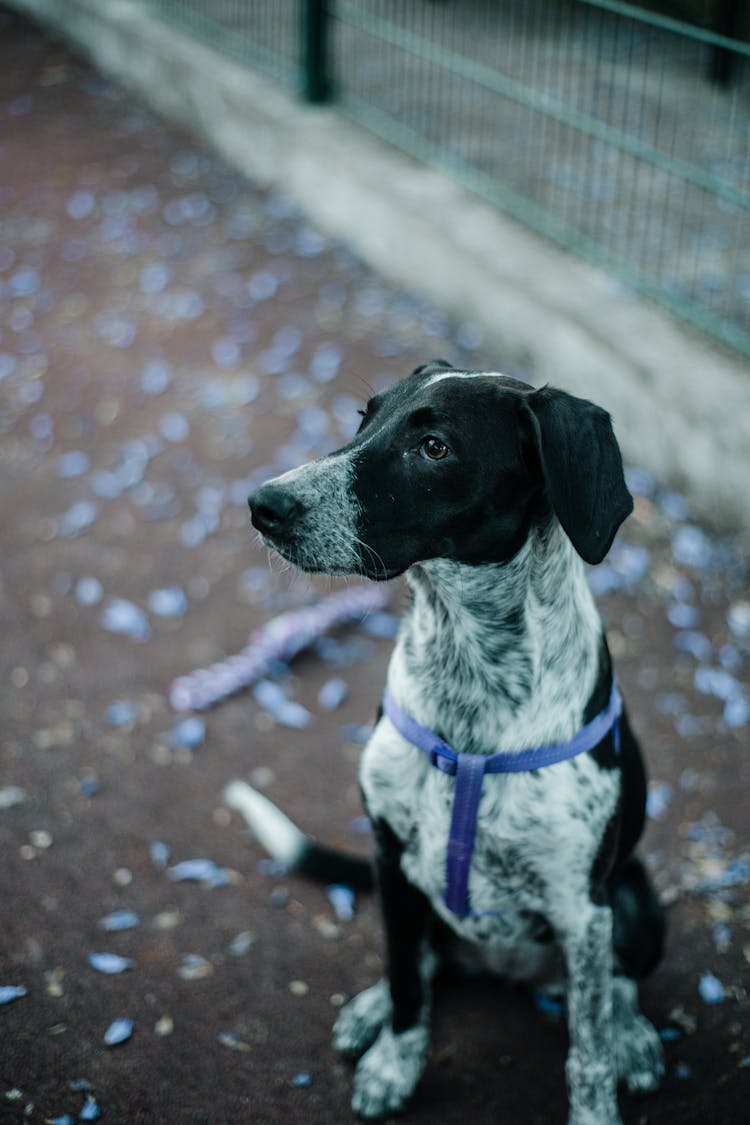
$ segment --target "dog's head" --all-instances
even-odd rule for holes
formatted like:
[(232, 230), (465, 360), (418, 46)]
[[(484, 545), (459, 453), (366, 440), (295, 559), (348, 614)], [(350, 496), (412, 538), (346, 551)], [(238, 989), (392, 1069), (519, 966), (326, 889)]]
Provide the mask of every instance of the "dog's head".
[(438, 557), (471, 564), (507, 561), (520, 549), (532, 526), (557, 518), (583, 560), (595, 564), (605, 557), (620, 524), (633, 508), (624, 480), (621, 457), (608, 414), (595, 404), (547, 386), (539, 390), (497, 373), (457, 371), (443, 361), (433, 361), (369, 400), (357, 436), (342, 449), (269, 481), (249, 496), (252, 520), (266, 544), (302, 570), (340, 575), (360, 572), (375, 580), (394, 577), (415, 563)]

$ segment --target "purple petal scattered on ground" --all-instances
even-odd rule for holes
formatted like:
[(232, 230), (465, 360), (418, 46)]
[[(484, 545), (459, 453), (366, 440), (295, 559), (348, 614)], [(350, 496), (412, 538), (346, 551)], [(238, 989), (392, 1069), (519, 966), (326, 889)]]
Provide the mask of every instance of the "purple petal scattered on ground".
[(178, 721), (172, 728), (169, 734), (169, 741), (172, 745), (191, 749), (195, 749), (204, 742), (206, 730), (205, 721), (195, 716), (190, 716)]
[(102, 952), (89, 954), (88, 961), (91, 967), (102, 974), (109, 975), (116, 975), (135, 967), (135, 963), (132, 959), (108, 952)]
[(89, 1095), (86, 1099), (79, 1115), (79, 1121), (97, 1121), (101, 1115), (101, 1111), (99, 1106), (93, 1096)]
[(106, 712), (106, 720), (112, 727), (116, 728), (131, 727), (137, 720), (139, 711), (138, 706), (133, 700), (122, 700), (114, 703), (109, 706)]
[(112, 912), (100, 919), (98, 924), (100, 928), (108, 932), (114, 932), (131, 929), (139, 926), (140, 922), (139, 915), (134, 911), (126, 909), (121, 909)]
[(651, 781), (649, 785), (647, 797), (646, 808), (647, 815), (653, 819), (659, 820), (663, 818), (672, 800), (674, 791), (672, 786), (666, 782), (656, 781)]
[(341, 884), (331, 884), (326, 889), (327, 897), (332, 906), (337, 919), (340, 921), (350, 921), (354, 915), (354, 908), (355, 896), (351, 887)]
[(184, 615), (187, 608), (187, 599), (183, 590), (179, 587), (169, 587), (152, 591), (148, 597), (148, 608), (154, 615), (167, 618), (175, 618)]
[(27, 995), (27, 990), (24, 986), (4, 985), (0, 987), (0, 1006), (10, 1003), (17, 999), (21, 998)]
[(167, 867), (171, 853), (171, 848), (166, 843), (159, 841), (155, 841), (150, 845), (149, 852), (151, 860), (156, 867), (163, 869)]
[(134, 1025), (132, 1020), (125, 1018), (118, 1018), (108, 1027), (104, 1034), (103, 1039), (104, 1043), (108, 1046), (114, 1046), (123, 1043), (131, 1037), (133, 1031)]
[(346, 699), (349, 693), (349, 688), (347, 682), (339, 678), (332, 678), (323, 684), (318, 694), (318, 702), (321, 708), (326, 711), (332, 711), (337, 709)]
[(151, 635), (151, 628), (147, 617), (143, 611), (133, 603), (123, 598), (112, 598), (105, 607), (100, 618), (103, 628), (110, 632), (126, 636), (138, 641), (147, 641)]
[(204, 858), (185, 860), (169, 868), (166, 873), (170, 879), (177, 882), (186, 881), (203, 883), (211, 887), (225, 886), (229, 880), (226, 870), (219, 867), (211, 860)]
[(725, 989), (721, 982), (710, 972), (706, 972), (701, 976), (698, 988), (701, 997), (706, 1004), (715, 1004), (723, 1002), (726, 998)]

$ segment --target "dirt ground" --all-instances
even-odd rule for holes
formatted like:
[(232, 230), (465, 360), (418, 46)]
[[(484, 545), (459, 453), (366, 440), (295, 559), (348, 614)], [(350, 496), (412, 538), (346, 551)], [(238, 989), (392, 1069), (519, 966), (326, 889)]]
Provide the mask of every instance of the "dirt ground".
[[(351, 921), (337, 919), (324, 889), (273, 869), (220, 797), (229, 779), (249, 777), (318, 838), (367, 854), (370, 845), (356, 787), (358, 748), (380, 691), (402, 589), (393, 585), (389, 610), (298, 659), (280, 683), (300, 709), (261, 706), (250, 691), (222, 704), (185, 729), (166, 699), (173, 678), (242, 648), (250, 631), (287, 607), (308, 603), (327, 589), (270, 565), (249, 530), (246, 497), (254, 482), (342, 442), (366, 394), (433, 356), (503, 367), (503, 356), (486, 356), (472, 324), (453, 325), (420, 297), (393, 290), (340, 245), (331, 244), (282, 198), (264, 194), (31, 26), (0, 9), (0, 521), (2, 536), (0, 688), (4, 717), (0, 754), (0, 1121), (92, 1120), (112, 1122), (337, 1125), (350, 1121), (351, 1069), (330, 1048), (330, 1028), (341, 1000), (376, 980), (382, 943), (374, 900), (361, 896)], [(642, 988), (643, 1007), (665, 1037), (667, 1072), (661, 1091), (645, 1100), (622, 1096), (624, 1122), (731, 1124), (745, 1119), (750, 1088), (747, 987), (750, 952), (748, 815), (750, 610), (747, 566), (738, 542), (712, 533), (693, 518), (686, 500), (630, 467), (637, 508), (606, 563), (592, 573), (627, 698), (647, 752), (652, 780), (644, 854), (670, 910), (666, 960)], [(493, 981), (449, 979), (437, 988), (433, 1056), (407, 1120), (419, 1125), (564, 1122), (565, 1024), (528, 995)], [(331, 679), (344, 679), (348, 694), (334, 711), (321, 707), (317, 693)], [(104, 1035), (116, 1019), (133, 1021), (122, 1043), (106, 1046)], [(182, 861), (198, 859), (206, 879), (180, 880)], [(96, 969), (123, 965), (89, 958), (106, 952), (133, 962), (118, 974)]]

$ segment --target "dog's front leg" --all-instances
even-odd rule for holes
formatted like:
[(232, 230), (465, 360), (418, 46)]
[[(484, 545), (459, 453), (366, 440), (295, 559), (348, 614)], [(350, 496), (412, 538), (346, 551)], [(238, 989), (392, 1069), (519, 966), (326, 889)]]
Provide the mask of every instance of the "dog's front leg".
[(566, 1068), (570, 1103), (569, 1125), (617, 1125), (620, 1121), (616, 1097), (616, 1072), (613, 1047), (612, 994), (612, 917), (609, 907), (589, 904), (576, 903), (570, 911), (560, 934), (568, 967), (568, 1016), (570, 1044)]
[(381, 821), (374, 825), (376, 845), (376, 865), (385, 929), (390, 1010), (374, 1043), (358, 1063), (352, 1107), (363, 1117), (378, 1117), (402, 1109), (415, 1090), (427, 1060), (429, 1036), (430, 987), (435, 958), (426, 948), (426, 932), (430, 909), (426, 897), (408, 882), (401, 869), (402, 845), (388, 825)]

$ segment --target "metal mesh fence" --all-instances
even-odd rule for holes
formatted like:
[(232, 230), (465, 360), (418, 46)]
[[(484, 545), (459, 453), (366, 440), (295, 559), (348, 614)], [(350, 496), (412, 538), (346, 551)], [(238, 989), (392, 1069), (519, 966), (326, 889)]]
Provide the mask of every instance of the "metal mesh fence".
[(146, 0), (147, 4), (158, 11), (162, 17), (231, 56), (250, 63), (272, 77), (294, 86), (299, 74), (301, 17), (299, 0)]
[[(623, 300), (631, 289), (641, 291), (719, 339), (750, 356), (750, 45), (613, 0), (336, 0), (327, 5), (332, 27), (332, 86), (339, 109), (416, 157), (440, 166), (517, 219), (608, 270), (621, 284)], [(303, 5), (291, 0), (152, 0), (165, 15), (185, 21), (189, 28), (296, 85)]]

